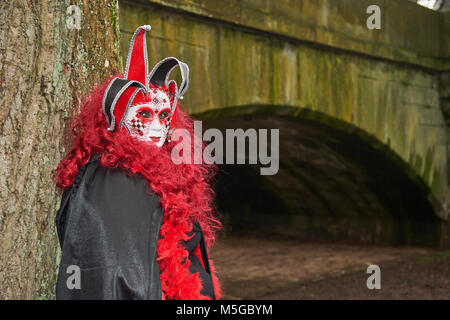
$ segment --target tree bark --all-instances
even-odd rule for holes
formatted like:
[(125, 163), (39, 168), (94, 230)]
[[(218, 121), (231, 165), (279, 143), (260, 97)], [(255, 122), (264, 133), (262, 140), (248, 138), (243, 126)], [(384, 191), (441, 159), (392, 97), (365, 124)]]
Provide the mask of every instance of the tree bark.
[[(94, 84), (122, 70), (119, 49), (118, 0), (57, 0), (2, 0), (0, 6), (0, 215), (0, 299), (54, 299), (54, 288), (57, 269), (59, 248), (54, 223), (54, 217), (59, 205), (60, 198), (52, 179), (54, 170), (64, 154), (64, 130), (69, 116), (77, 112), (81, 98)], [(80, 10), (80, 29), (76, 29), (76, 9), (67, 12), (70, 5), (76, 5)]]

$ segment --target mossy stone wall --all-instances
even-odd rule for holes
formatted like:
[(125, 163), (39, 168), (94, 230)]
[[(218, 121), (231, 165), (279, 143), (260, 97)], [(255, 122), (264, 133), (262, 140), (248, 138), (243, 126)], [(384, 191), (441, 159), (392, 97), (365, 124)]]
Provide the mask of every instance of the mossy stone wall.
[[(446, 201), (448, 192), (447, 128), (440, 103), (443, 84), (441, 75), (449, 68), (450, 48), (447, 41), (450, 28), (449, 17), (402, 0), (378, 1), (323, 0), (319, 1), (236, 1), (196, 0), (172, 1), (153, 0), (149, 1), (120, 1), (121, 56), (126, 59), (130, 39), (137, 26), (150, 23), (152, 27), (148, 40), (151, 65), (167, 56), (176, 56), (190, 65), (190, 88), (184, 98), (185, 109), (194, 114), (206, 114), (210, 117), (219, 117), (225, 109), (228, 115), (258, 112), (261, 108), (270, 113), (283, 114), (285, 105), (293, 117), (304, 116), (306, 109), (325, 115), (318, 120), (334, 126), (344, 123), (347, 130), (355, 128), (380, 142), (384, 148), (399, 156), (405, 164), (405, 169), (420, 177), (430, 191), (429, 196), (436, 208), (436, 214), (447, 219)], [(366, 26), (367, 6), (377, 4), (381, 7), (382, 30), (368, 30)]]

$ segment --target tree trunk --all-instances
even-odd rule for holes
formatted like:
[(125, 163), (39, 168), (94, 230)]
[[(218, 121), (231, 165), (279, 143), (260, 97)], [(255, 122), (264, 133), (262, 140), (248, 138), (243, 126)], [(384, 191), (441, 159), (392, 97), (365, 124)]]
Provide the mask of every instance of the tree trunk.
[(59, 205), (60, 198), (52, 179), (53, 172), (64, 153), (64, 130), (69, 116), (78, 110), (80, 98), (96, 83), (121, 70), (119, 47), (118, 10), (118, 0), (63, 0), (1, 0), (0, 5), (0, 226), (0, 299), (53, 299), (59, 251), (54, 222), (54, 217)]

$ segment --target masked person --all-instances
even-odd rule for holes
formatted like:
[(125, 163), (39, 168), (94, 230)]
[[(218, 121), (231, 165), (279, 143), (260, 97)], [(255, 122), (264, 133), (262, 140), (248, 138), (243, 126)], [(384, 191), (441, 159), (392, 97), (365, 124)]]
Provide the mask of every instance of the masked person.
[[(193, 120), (179, 108), (179, 102), (188, 87), (189, 69), (186, 64), (173, 57), (162, 59), (149, 74), (145, 33), (150, 30), (150, 26), (141, 26), (136, 30), (131, 43), (124, 74), (110, 79), (92, 91), (84, 101), (80, 115), (73, 121), (71, 149), (57, 167), (55, 178), (58, 186), (65, 189), (55, 220), (62, 252), (56, 290), (56, 299), (218, 299), (222, 295), (208, 251), (214, 242), (215, 233), (221, 226), (211, 207), (214, 194), (209, 184), (215, 173), (215, 165), (185, 163), (175, 164), (170, 157), (176, 142), (170, 140), (175, 129), (183, 129), (193, 136)], [(169, 80), (170, 73), (178, 66), (180, 70), (182, 81), (179, 87), (174, 80)]]

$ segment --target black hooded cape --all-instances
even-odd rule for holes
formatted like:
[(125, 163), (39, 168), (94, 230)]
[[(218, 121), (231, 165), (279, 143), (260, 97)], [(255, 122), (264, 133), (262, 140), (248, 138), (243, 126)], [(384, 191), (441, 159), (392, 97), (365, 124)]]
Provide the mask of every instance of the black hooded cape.
[[(161, 299), (162, 295), (159, 266), (156, 260), (156, 247), (163, 216), (158, 196), (152, 191), (144, 177), (140, 173), (129, 177), (123, 169), (104, 167), (93, 158), (85, 166), (81, 167), (73, 185), (64, 192), (55, 221), (62, 253), (56, 288), (56, 299), (141, 299), (148, 300)], [(195, 254), (189, 254), (191, 273), (198, 272), (203, 284), (202, 294), (215, 298), (203, 234), (199, 224), (195, 223), (190, 235), (195, 234), (188, 242), (184, 243), (185, 249), (191, 253), (199, 244), (205, 269)]]

